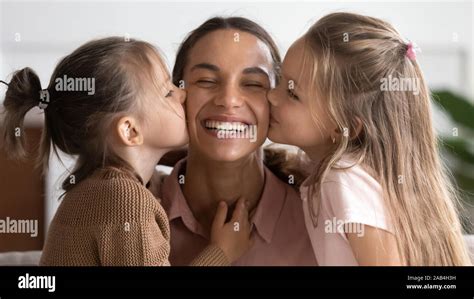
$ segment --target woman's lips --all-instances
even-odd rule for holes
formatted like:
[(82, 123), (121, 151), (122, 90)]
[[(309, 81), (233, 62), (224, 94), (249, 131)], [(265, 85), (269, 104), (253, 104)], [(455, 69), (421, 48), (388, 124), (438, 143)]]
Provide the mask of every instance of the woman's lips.
[[(245, 119), (239, 117), (231, 116), (214, 116), (202, 120), (201, 125), (205, 132), (214, 137), (221, 139), (240, 139), (239, 137), (243, 136), (250, 131), (248, 129), (256, 129), (251, 127), (256, 125), (251, 124), (251, 122)], [(240, 136), (236, 138), (219, 138), (224, 135), (227, 136)]]
[(211, 116), (204, 118), (203, 119), (204, 123), (206, 121), (210, 121), (229, 122), (238, 122), (243, 123), (247, 125), (251, 125), (254, 123), (253, 122), (245, 118), (233, 115), (213, 115), (215, 116)]

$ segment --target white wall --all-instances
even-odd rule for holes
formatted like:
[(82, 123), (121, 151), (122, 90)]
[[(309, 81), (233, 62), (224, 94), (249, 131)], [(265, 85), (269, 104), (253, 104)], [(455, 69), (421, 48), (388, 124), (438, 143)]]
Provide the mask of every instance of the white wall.
[[(456, 2), (450, 1), (427, 1), (412, 3), (405, 1), (381, 3), (370, 1), (361, 2), (353, 1), (348, 3), (339, 1), (313, 2), (205, 2), (137, 2), (133, 1), (123, 2), (104, 1), (100, 2), (84, 1), (80, 2), (36, 1), (0, 1), (0, 78), (7, 79), (9, 74), (16, 69), (29, 66), (37, 71), (44, 87), (49, 80), (52, 70), (59, 59), (87, 40), (110, 35), (125, 35), (146, 40), (159, 46), (165, 54), (171, 66), (174, 60), (175, 51), (186, 34), (208, 18), (217, 15), (226, 15), (245, 16), (258, 22), (271, 33), (284, 53), (291, 43), (298, 37), (316, 20), (327, 13), (338, 11), (351, 11), (382, 18), (394, 24), (405, 37), (417, 43), (423, 51), (419, 58), (431, 88), (446, 87), (474, 98), (473, 69), (473, 5), (471, 1)], [(53, 160), (48, 183), (48, 220), (53, 215), (56, 205), (58, 178), (64, 169), (57, 160)], [(15, 41), (15, 34), (20, 34), (21, 41)], [(0, 93), (6, 90), (0, 87)]]
[[(170, 64), (174, 62), (174, 54), (179, 44), (187, 33), (208, 18), (215, 15), (238, 15), (245, 16), (257, 21), (272, 33), (283, 51), (316, 20), (325, 14), (336, 11), (352, 11), (382, 18), (394, 24), (407, 38), (416, 42), (425, 54), (420, 57), (429, 81), (435, 86), (445, 86), (455, 88), (469, 95), (474, 95), (472, 80), (473, 6), (471, 1), (457, 2), (395, 2), (383, 3), (361, 2), (261, 2), (257, 3), (241, 2), (208, 3), (198, 2), (119, 2), (105, 1), (101, 2), (13, 1), (1, 1), (1, 51), (4, 58), (0, 72), (0, 77), (4, 78), (15, 69), (28, 65), (37, 70), (44, 85), (58, 59), (89, 39), (110, 35), (124, 35), (128, 33), (133, 37), (141, 38), (158, 45), (164, 52)], [(465, 52), (466, 61), (461, 61), (458, 52)], [(458, 72), (464, 65), (468, 70), (461, 76)], [(21, 34), (21, 42), (15, 42), (15, 33)], [(457, 34), (458, 42), (453, 41), (453, 34)], [(463, 82), (472, 83), (459, 85)]]

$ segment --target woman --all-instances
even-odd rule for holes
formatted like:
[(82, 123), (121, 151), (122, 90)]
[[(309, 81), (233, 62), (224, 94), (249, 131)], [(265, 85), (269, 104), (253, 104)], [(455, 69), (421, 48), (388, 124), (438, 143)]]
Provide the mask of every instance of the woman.
[[(219, 201), (226, 201), (231, 211), (239, 197), (244, 197), (249, 203), (250, 218), (252, 230), (253, 247), (232, 265), (317, 265), (305, 226), (303, 211), (298, 193), (288, 184), (280, 180), (264, 164), (261, 146), (266, 139), (269, 122), (269, 108), (265, 93), (277, 82), (280, 58), (277, 48), (268, 33), (256, 23), (244, 18), (210, 18), (190, 34), (180, 47), (173, 72), (173, 82), (187, 91), (186, 111), (190, 141), (187, 158), (178, 163), (171, 174), (161, 182), (159, 190), (153, 193), (160, 197), (170, 220), (171, 232), (171, 248), (170, 261), (172, 265), (186, 265), (198, 254), (209, 241), (211, 223)], [(156, 175), (152, 189), (158, 188)]]

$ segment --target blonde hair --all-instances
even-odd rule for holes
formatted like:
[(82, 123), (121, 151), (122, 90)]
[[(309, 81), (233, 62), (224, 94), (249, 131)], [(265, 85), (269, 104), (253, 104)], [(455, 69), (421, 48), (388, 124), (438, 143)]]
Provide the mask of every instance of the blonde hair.
[[(446, 169), (439, 157), (437, 140), (432, 124), (430, 108), (430, 95), (418, 63), (406, 56), (408, 44), (390, 24), (375, 18), (349, 13), (333, 13), (324, 17), (311, 27), (304, 36), (304, 73), (312, 86), (311, 97), (321, 97), (323, 105), (341, 132), (346, 128), (355, 133), (358, 121), (362, 123), (362, 131), (358, 134), (350, 134), (337, 142), (331, 152), (310, 175), (308, 181), (310, 196), (313, 200), (308, 201), (313, 224), (317, 221), (321, 184), (330, 169), (334, 169), (337, 162), (344, 154), (349, 154), (378, 180), (382, 187), (386, 210), (391, 219), (399, 252), (404, 263), (408, 265), (469, 265), (470, 261), (462, 235), (462, 228), (458, 214), (459, 201), (455, 190), (446, 174)], [(411, 91), (382, 91), (381, 80), (390, 76), (400, 78), (417, 78), (420, 92), (416, 95)], [(315, 121), (315, 101), (313, 101), (311, 109)]]

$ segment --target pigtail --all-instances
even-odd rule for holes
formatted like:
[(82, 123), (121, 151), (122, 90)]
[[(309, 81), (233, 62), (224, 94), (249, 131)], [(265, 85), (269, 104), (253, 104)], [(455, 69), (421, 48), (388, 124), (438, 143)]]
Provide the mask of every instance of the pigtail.
[(8, 86), (3, 104), (4, 108), (3, 115), (0, 128), (2, 141), (0, 145), (11, 158), (17, 159), (21, 159), (25, 158), (27, 154), (25, 148), (24, 119), (27, 112), (34, 107), (38, 105), (40, 98), (41, 85), (39, 77), (32, 69), (27, 67), (14, 73), (12, 78)]

